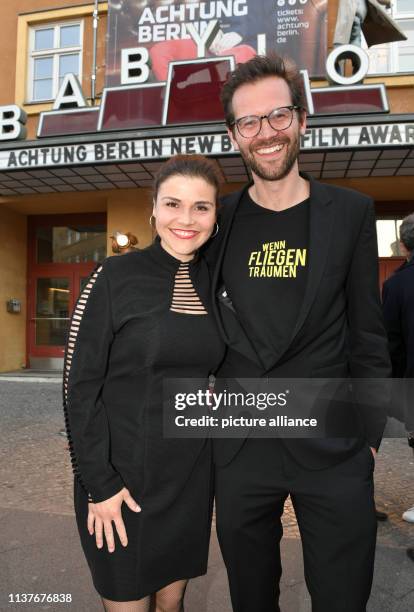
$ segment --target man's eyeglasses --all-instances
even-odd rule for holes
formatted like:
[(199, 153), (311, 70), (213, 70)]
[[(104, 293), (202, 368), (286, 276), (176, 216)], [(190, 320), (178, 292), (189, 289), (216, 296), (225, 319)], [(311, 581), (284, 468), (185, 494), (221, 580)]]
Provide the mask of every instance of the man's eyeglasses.
[(242, 117), (234, 121), (231, 125), (231, 127), (236, 126), (239, 133), (242, 137), (249, 138), (257, 136), (261, 131), (263, 119), (267, 119), (270, 127), (276, 131), (283, 131), (290, 127), (293, 120), (293, 110), (302, 110), (301, 106), (289, 105), (291, 106), (280, 107), (275, 109), (268, 114), (261, 116), (251, 115)]

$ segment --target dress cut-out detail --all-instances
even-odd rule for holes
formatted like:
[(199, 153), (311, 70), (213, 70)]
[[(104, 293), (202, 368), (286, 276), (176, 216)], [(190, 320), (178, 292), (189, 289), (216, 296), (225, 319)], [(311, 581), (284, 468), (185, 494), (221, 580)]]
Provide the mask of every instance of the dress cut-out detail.
[(203, 305), (192, 283), (189, 272), (189, 263), (182, 262), (180, 265), (175, 277), (173, 295), (170, 310), (176, 312), (187, 314), (204, 315), (208, 314)]
[[(68, 383), (73, 354), (75, 350), (76, 342), (81, 320), (84, 312), (91, 289), (95, 283), (99, 273), (103, 269), (101, 264), (93, 273), (78, 299), (73, 312), (68, 332), (68, 340), (66, 345), (66, 349), (63, 372), (63, 399), (65, 423), (73, 473), (77, 476), (83, 487), (87, 490), (81, 476), (75, 455), (68, 416), (67, 406), (68, 394)], [(88, 499), (91, 503), (93, 501), (90, 493), (88, 491)]]

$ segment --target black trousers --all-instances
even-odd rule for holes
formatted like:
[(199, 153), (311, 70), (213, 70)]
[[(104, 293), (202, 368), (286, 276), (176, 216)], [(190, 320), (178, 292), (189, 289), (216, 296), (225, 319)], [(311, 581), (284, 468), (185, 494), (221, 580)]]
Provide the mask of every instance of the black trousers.
[(306, 584), (312, 598), (312, 612), (365, 612), (372, 584), (377, 528), (375, 513), (373, 483), (374, 458), (369, 447), (365, 446), (351, 458), (333, 467), (316, 471), (306, 470), (297, 463), (279, 440), (269, 439), (247, 439), (241, 449), (230, 463), (222, 467), (216, 466), (216, 512), (218, 537), (228, 575), (232, 602), (234, 612), (279, 612), (279, 584), (282, 571), (279, 546), (283, 531), (281, 521), (285, 500), (290, 494), (295, 511), (302, 540)]

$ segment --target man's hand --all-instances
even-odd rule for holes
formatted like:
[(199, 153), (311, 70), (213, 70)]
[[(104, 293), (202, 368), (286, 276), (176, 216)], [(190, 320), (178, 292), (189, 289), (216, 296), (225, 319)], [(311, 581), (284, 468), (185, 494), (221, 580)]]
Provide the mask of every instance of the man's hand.
[(377, 454), (377, 450), (375, 448), (371, 447), (370, 448), (372, 453), (375, 460)]
[(121, 514), (121, 506), (124, 501), (130, 509), (135, 512), (140, 512), (141, 508), (132, 497), (125, 487), (111, 498), (98, 503), (88, 503), (88, 513), (87, 526), (89, 534), (95, 533), (96, 540), (96, 544), (99, 549), (103, 547), (103, 533), (107, 542), (108, 551), (112, 553), (115, 549), (115, 545), (112, 521), (114, 522), (118, 535), (123, 546), (127, 546), (128, 542), (125, 526)]

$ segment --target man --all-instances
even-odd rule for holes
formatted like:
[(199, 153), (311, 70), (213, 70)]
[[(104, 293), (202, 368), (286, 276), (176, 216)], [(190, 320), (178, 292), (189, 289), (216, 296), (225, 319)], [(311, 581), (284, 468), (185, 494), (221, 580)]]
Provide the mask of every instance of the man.
[[(414, 212), (404, 219), (400, 227), (400, 248), (407, 261), (383, 284), (383, 309), (389, 344), (393, 374), (393, 378), (406, 379), (403, 394), (399, 393), (397, 401), (401, 402), (400, 410), (400, 418), (405, 424), (408, 435), (408, 444), (414, 449), (414, 405), (413, 401), (414, 371)], [(402, 518), (409, 522), (414, 523), (414, 506), (404, 512)]]
[[(301, 77), (295, 68), (287, 68), (280, 57), (256, 57), (231, 72), (221, 94), (229, 136), (252, 173), (252, 182), (240, 191), (224, 198), (217, 244), (213, 245), (217, 262), (212, 282), (219, 297), (218, 322), (230, 348), (217, 377), (229, 378), (334, 377), (379, 378), (389, 376), (389, 359), (379, 300), (377, 250), (374, 210), (371, 199), (356, 192), (318, 183), (297, 170), (300, 138), (306, 129), (306, 116)], [(355, 438), (309, 439), (241, 439), (215, 440), (217, 531), (229, 579), (233, 609), (237, 612), (277, 612), (281, 569), (279, 545), (282, 534), (281, 517), (285, 500), (291, 495), (302, 538), (306, 582), (311, 595), (313, 612), (363, 612), (370, 593), (375, 549), (376, 529), (372, 475), (375, 456), (385, 424), (385, 415), (379, 406), (374, 412), (361, 408), (364, 433)], [(286, 275), (279, 275), (278, 266), (263, 266), (263, 253), (272, 248), (278, 259), (293, 262)]]

